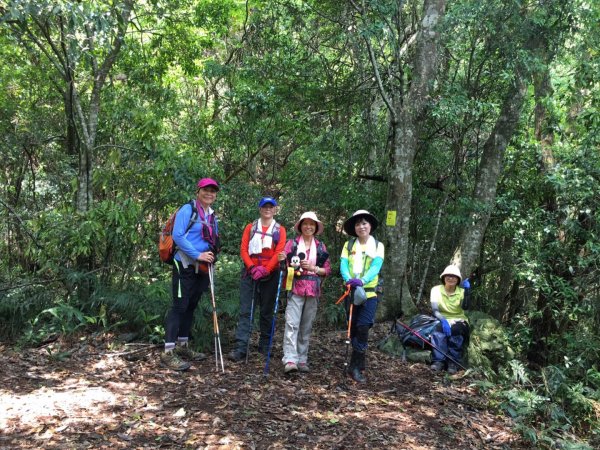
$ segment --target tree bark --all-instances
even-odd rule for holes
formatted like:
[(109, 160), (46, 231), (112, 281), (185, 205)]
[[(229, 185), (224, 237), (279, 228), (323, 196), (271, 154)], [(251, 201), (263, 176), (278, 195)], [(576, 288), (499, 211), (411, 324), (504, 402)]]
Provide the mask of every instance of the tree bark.
[[(554, 168), (554, 157), (552, 147), (554, 140), (554, 134), (550, 131), (551, 113), (546, 106), (546, 102), (553, 94), (549, 70), (549, 65), (551, 61), (548, 50), (548, 42), (544, 39), (536, 39), (534, 45), (543, 64), (533, 74), (534, 97), (535, 101), (534, 118), (534, 127), (535, 137), (538, 142), (541, 154), (539, 170), (544, 174), (550, 174)], [(552, 310), (554, 306), (561, 310), (563, 306), (559, 296), (555, 297), (540, 289), (537, 296), (536, 308), (541, 314), (531, 319), (532, 338), (527, 357), (530, 363), (539, 366), (547, 365), (549, 354), (548, 350), (547, 337), (559, 330)], [(550, 182), (544, 180), (543, 189), (542, 206), (550, 216), (555, 215), (557, 211), (557, 202), (555, 190)], [(546, 275), (550, 286), (554, 287), (553, 281), (555, 277), (569, 282), (572, 274), (560, 272), (561, 263), (551, 259), (548, 265), (550, 272)], [(551, 243), (553, 236), (549, 235), (546, 239), (546, 245)], [(561, 291), (558, 285), (555, 290)]]

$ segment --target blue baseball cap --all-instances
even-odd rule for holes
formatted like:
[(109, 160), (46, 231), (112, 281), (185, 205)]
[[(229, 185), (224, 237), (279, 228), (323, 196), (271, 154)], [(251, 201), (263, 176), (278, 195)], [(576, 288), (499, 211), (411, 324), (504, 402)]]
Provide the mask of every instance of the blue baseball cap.
[(260, 209), (261, 208), (267, 204), (271, 204), (274, 206), (278, 206), (278, 204), (276, 200), (272, 197), (267, 197), (269, 196), (261, 198), (258, 205)]

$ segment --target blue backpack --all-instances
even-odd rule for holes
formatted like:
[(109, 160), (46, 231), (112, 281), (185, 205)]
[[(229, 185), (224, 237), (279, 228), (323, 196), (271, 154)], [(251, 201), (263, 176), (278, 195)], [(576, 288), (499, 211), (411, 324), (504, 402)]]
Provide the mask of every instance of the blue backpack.
[[(437, 318), (423, 314), (421, 314), (412, 318), (408, 326), (414, 331), (418, 333), (421, 337), (431, 343), (431, 335), (439, 323)], [(424, 341), (420, 339), (403, 326), (396, 323), (396, 331), (401, 342), (404, 348), (411, 347), (423, 350), (426, 349), (426, 345)]]

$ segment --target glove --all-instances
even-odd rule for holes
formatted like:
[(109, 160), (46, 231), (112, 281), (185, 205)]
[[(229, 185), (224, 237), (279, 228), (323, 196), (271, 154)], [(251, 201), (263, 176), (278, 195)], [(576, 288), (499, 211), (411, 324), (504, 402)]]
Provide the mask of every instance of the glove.
[(445, 335), (449, 337), (451, 336), (451, 327), (448, 321), (444, 318), (445, 319), (441, 319), (440, 321), (442, 325), (442, 329)]
[(268, 272), (266, 268), (262, 266), (256, 266), (251, 270), (250, 274), (253, 280), (257, 281), (268, 275)]
[(471, 285), (468, 278), (462, 282), (461, 287), (465, 289), (470, 289), (471, 287)]
[(360, 286), (363, 286), (363, 284), (362, 280), (355, 278), (351, 279), (345, 284), (353, 288)]

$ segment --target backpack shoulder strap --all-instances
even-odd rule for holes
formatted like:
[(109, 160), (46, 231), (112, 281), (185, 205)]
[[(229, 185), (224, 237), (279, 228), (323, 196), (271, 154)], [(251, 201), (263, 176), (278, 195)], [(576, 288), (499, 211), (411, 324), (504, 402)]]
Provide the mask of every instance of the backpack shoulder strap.
[(350, 237), (349, 241), (348, 239), (348, 243), (347, 250), (349, 255), (350, 255), (353, 247), (356, 241), (356, 238), (354, 237)]
[[(271, 233), (265, 233), (266, 236), (269, 236), (273, 238), (273, 241), (274, 245), (277, 245), (279, 241), (280, 237), (280, 230), (281, 224), (280, 226), (279, 222), (275, 221), (273, 228), (273, 232)], [(258, 227), (259, 219), (257, 219), (252, 223), (252, 227), (250, 231), (250, 240), (258, 230)]]
[(255, 219), (257, 220), (253, 221), (252, 226), (250, 232), (250, 239), (252, 239), (252, 238), (257, 231), (258, 229), (258, 223), (259, 219)]
[(317, 254), (323, 253), (324, 249), (324, 245), (322, 241), (319, 240), (317, 246)]
[(280, 239), (280, 231), (281, 225), (278, 223), (280, 222), (275, 221), (275, 224), (274, 224), (272, 236), (274, 245), (277, 245)]
[(190, 220), (186, 228), (185, 233), (187, 234), (195, 222), (197, 221), (198, 217), (198, 211), (196, 207), (196, 202), (193, 200), (191, 200), (187, 203), (191, 206), (192, 212), (192, 213), (190, 217)]

